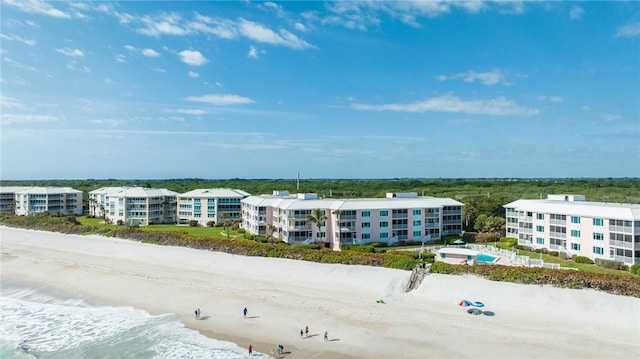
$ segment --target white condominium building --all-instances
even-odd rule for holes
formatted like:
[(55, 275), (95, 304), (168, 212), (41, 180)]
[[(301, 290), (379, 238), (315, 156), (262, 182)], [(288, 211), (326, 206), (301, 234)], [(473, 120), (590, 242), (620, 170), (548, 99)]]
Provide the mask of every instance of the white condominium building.
[(101, 188), (88, 192), (88, 215), (95, 217), (105, 217), (108, 211), (108, 203), (107, 199), (109, 194), (118, 192), (122, 191), (126, 187), (101, 187)]
[[(271, 235), (291, 244), (318, 242), (337, 250), (340, 243), (349, 244), (365, 244), (373, 242), (382, 242), (390, 244), (401, 241), (435, 241), (448, 234), (460, 234), (462, 230), (462, 203), (446, 198), (420, 197), (415, 193), (388, 193), (386, 198), (350, 199), (318, 199), (316, 194), (303, 194), (291, 195), (286, 191), (276, 192), (272, 195), (251, 196), (243, 199), (243, 227), (250, 233), (263, 236)], [(321, 214), (324, 218), (319, 228), (306, 218), (317, 209), (321, 210)]]
[(0, 215), (16, 215), (16, 202), (15, 193), (21, 191), (30, 187), (24, 186), (0, 186)]
[(565, 252), (572, 256), (579, 255), (594, 259), (598, 258), (619, 261), (629, 264), (640, 263), (640, 204), (631, 204), (587, 202), (583, 195), (549, 195), (547, 200), (518, 200), (506, 205), (506, 227), (507, 237), (517, 238), (519, 244), (532, 247)]
[(216, 223), (221, 223), (225, 217), (230, 220), (237, 220), (241, 218), (242, 212), (241, 200), (249, 196), (247, 192), (235, 189), (216, 188), (214, 189), (198, 189), (178, 195), (177, 199), (178, 203), (178, 224), (187, 224), (193, 220), (197, 221), (199, 226), (206, 226), (209, 222)]
[[(165, 189), (159, 189), (135, 187), (122, 187), (118, 189), (109, 189), (105, 194), (104, 201), (99, 203), (104, 203), (105, 217), (106, 223), (134, 226), (138, 225), (143, 226), (154, 224), (169, 224), (176, 223), (176, 197), (178, 193)], [(95, 194), (100, 196), (100, 191)]]
[(52, 215), (71, 216), (83, 215), (83, 192), (69, 187), (24, 187), (15, 189), (14, 196), (14, 213), (17, 215), (29, 216), (41, 213), (48, 213)]

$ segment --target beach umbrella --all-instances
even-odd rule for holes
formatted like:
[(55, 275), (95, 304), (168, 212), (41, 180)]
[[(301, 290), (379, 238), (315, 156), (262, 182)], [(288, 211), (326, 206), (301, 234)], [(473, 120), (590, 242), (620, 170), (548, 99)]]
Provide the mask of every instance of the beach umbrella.
[(462, 300), (458, 302), (458, 306), (465, 307), (473, 306), (473, 303), (467, 300)]
[(472, 306), (480, 308), (485, 306), (483, 302), (477, 301), (472, 303)]
[(462, 240), (458, 239), (453, 242), (451, 243), (458, 245), (462, 244), (466, 244), (467, 243)]

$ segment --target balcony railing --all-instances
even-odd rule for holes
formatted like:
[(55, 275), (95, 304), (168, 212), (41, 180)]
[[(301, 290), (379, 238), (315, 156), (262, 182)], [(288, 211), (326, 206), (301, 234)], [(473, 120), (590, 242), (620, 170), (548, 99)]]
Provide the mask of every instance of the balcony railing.
[(625, 248), (630, 248), (628, 249), (634, 248), (634, 243), (632, 242), (621, 241), (615, 240), (610, 240), (609, 244), (612, 246), (620, 247)]
[(552, 237), (561, 238), (566, 238), (566, 233), (558, 232), (550, 232), (550, 236)]
[(613, 232), (632, 233), (632, 227), (610, 225), (609, 227), (609, 231)]

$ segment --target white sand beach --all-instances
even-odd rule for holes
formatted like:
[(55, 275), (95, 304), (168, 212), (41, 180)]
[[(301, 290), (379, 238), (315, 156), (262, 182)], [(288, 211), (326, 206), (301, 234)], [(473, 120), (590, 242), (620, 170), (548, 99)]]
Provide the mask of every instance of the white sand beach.
[[(331, 265), (271, 258), (246, 257), (193, 249), (152, 245), (112, 238), (58, 234), (1, 227), (1, 277), (24, 282), (42, 283), (66, 292), (89, 297), (110, 305), (134, 306), (152, 314), (179, 313), (184, 324), (214, 338), (230, 341), (244, 347), (251, 343), (256, 351), (267, 353), (278, 343), (285, 345), (285, 358), (612, 358), (640, 358), (640, 299), (587, 290), (577, 290), (494, 282), (469, 276), (428, 275), (418, 289), (408, 293), (404, 291), (411, 272), (362, 266)], [(490, 315), (472, 316), (456, 304), (461, 299), (484, 302)], [(311, 337), (302, 339), (298, 332), (308, 324)], [(199, 306), (202, 311), (202, 320), (195, 321), (193, 312)], [(242, 309), (248, 307), (247, 319), (243, 319)], [(329, 335), (329, 341), (322, 340), (325, 329)]]

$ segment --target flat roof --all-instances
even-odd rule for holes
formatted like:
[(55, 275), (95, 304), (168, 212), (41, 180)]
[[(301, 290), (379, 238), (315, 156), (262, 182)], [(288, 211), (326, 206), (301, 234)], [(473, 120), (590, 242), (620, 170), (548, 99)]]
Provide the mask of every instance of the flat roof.
[(505, 208), (512, 208), (521, 211), (528, 211), (538, 213), (547, 213), (568, 215), (585, 217), (630, 220), (640, 220), (640, 204), (631, 204), (598, 202), (576, 201), (544, 200), (537, 200), (521, 199), (502, 206)]
[(477, 256), (481, 252), (474, 250), (466, 248), (446, 247), (445, 247), (436, 251), (436, 253), (452, 254)]

